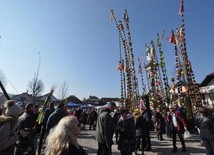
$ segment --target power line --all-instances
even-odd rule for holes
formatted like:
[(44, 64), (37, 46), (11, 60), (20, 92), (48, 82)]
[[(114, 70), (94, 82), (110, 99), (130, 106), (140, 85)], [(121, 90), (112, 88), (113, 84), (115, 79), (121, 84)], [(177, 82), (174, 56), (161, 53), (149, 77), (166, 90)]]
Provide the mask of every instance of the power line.
[(7, 77), (7, 79), (17, 94), (19, 94), (19, 93), (15, 87), (9, 79)]
[[(7, 80), (12, 87), (15, 91), (17, 93), (19, 93), (15, 87), (10, 80), (6, 75), (4, 71), (3, 71), (1, 67), (0, 66), (0, 71), (1, 69), (3, 76), (4, 74), (5, 79), (7, 79)], [(1, 38), (2, 38), (0, 34), (0, 52), (1, 50)], [(1, 58), (1, 52), (0, 55), (0, 62), (1, 60), (2, 56)]]
[(0, 68), (0, 69), (2, 72), (7, 82), (8, 80), (9, 83), (15, 91), (18, 95), (19, 93), (13, 84), (10, 80), (6, 75), (4, 71), (3, 71), (1, 67)]

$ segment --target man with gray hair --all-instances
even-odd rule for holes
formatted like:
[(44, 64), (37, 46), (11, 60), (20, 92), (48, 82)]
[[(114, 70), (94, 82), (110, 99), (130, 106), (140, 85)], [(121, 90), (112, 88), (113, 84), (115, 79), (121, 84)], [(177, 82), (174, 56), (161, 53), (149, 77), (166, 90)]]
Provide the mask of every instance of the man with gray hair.
[(101, 109), (97, 120), (97, 124), (96, 129), (95, 136), (98, 143), (98, 150), (97, 155), (111, 155), (111, 147), (113, 143), (112, 138), (113, 138), (114, 130), (114, 126), (112, 118), (110, 114), (112, 112), (116, 109), (117, 106), (116, 105), (114, 102), (109, 102), (111, 103), (108, 103)]

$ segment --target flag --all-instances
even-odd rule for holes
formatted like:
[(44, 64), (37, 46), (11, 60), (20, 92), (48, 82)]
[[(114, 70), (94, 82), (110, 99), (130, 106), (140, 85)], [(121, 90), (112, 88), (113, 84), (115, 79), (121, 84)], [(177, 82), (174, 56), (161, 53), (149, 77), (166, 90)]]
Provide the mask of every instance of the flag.
[(169, 42), (173, 44), (177, 43), (176, 42), (174, 32), (172, 32), (172, 33), (168, 39)]

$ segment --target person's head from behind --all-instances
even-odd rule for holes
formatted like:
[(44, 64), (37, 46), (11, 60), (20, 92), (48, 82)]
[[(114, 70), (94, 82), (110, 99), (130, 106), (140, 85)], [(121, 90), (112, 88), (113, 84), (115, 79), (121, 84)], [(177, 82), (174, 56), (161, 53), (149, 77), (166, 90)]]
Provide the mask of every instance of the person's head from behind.
[(199, 114), (200, 113), (201, 113), (205, 116), (209, 117), (210, 116), (212, 112), (210, 108), (210, 107), (205, 106), (202, 106), (198, 107)]
[(35, 104), (34, 107), (34, 114), (40, 113), (39, 112), (39, 108), (40, 108), (38, 104)]
[(65, 110), (65, 106), (66, 107), (64, 103), (59, 103), (57, 106), (58, 110), (59, 109)]
[(57, 125), (52, 129), (51, 130), (47, 138), (46, 143), (46, 155), (50, 155), (61, 154), (61, 151), (65, 149), (68, 149), (70, 144), (74, 145), (77, 147), (79, 147), (77, 142), (77, 138), (80, 132), (80, 128), (78, 126), (79, 123), (76, 117), (74, 116), (65, 116), (65, 117), (61, 119)]
[(49, 102), (49, 107), (53, 109), (54, 107), (54, 103), (53, 102)]
[(124, 119), (127, 119), (127, 116), (129, 112), (126, 108), (122, 108), (120, 111), (121, 115)]
[(71, 131), (72, 134), (77, 138), (80, 132), (80, 129), (78, 125), (79, 125), (78, 119), (74, 116), (67, 116), (63, 118), (62, 118), (58, 124), (58, 126), (66, 131)]
[(114, 102), (110, 102), (106, 104), (106, 106), (111, 112), (115, 112), (114, 111), (117, 107), (115, 103)]
[(26, 103), (25, 110), (26, 112), (30, 114), (33, 114), (34, 112), (34, 104), (30, 103), (28, 103), (27, 105)]
[(18, 119), (22, 112), (22, 108), (20, 106), (16, 105), (15, 106), (15, 101), (11, 100), (9, 100), (5, 102), (4, 105), (6, 109), (5, 111), (5, 115), (9, 116), (13, 118)]

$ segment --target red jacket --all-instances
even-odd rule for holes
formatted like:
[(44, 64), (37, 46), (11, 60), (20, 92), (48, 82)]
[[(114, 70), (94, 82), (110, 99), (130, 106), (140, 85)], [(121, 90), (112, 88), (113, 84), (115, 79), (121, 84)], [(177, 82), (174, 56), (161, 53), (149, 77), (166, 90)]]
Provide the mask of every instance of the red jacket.
[[(177, 121), (177, 125), (176, 129), (179, 131), (182, 131), (184, 126), (185, 128), (186, 126), (186, 122), (183, 116), (177, 111), (173, 112), (175, 113), (176, 121)], [(172, 114), (171, 116), (172, 113), (170, 112), (167, 116), (167, 120), (171, 126), (175, 126), (173, 124), (172, 118)]]

